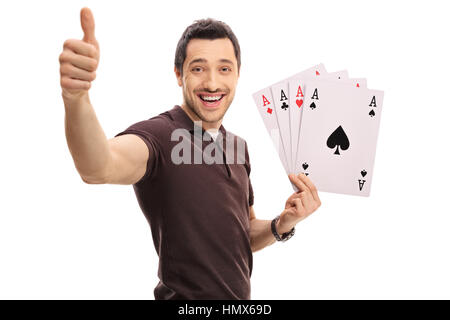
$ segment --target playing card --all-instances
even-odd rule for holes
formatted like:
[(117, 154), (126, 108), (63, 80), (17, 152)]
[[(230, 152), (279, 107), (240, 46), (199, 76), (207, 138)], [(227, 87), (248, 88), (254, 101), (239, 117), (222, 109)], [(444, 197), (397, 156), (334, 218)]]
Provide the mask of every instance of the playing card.
[(320, 191), (363, 196), (369, 196), (371, 187), (379, 126), (384, 94), (378, 90), (371, 90), (343, 83), (311, 79), (305, 86), (301, 126), (298, 146), (299, 148), (297, 162), (301, 164), (301, 172), (308, 175)]
[[(289, 100), (289, 80), (301, 77), (313, 77), (327, 73), (323, 64), (320, 64), (296, 74), (289, 78), (279, 82), (271, 86), (271, 90), (274, 101), (276, 116), (282, 143), (283, 143), (283, 147), (286, 154), (286, 158), (290, 173), (294, 173), (293, 158), (293, 154), (294, 148), (292, 147), (291, 138), (290, 111), (293, 107)], [(295, 143), (297, 143), (297, 139), (295, 139)]]
[(367, 80), (364, 78), (351, 78), (347, 80), (351, 82), (352, 82), (353, 85), (359, 88), (359, 87), (363, 88), (367, 88)]
[[(344, 80), (349, 78), (348, 75), (348, 71), (346, 70), (342, 70), (338, 71), (325, 74), (327, 75), (323, 75), (322, 74), (321, 79), (325, 80), (327, 79), (340, 80)], [(312, 78), (311, 76), (310, 78)]]
[(257, 106), (257, 108), (268, 132), (272, 140), (274, 146), (278, 154), (284, 168), (287, 174), (291, 173), (290, 170), (281, 138), (275, 111), (275, 105), (273, 100), (271, 91), (270, 86), (257, 92), (253, 94), (253, 98)]
[(330, 81), (335, 80), (350, 84), (358, 83), (358, 81), (348, 80), (348, 73), (345, 69), (340, 71), (325, 74), (323, 73), (316, 73), (312, 77), (311, 74), (306, 74), (293, 78), (288, 81), (289, 100), (292, 107), (290, 113), (290, 128), (291, 150), (291, 165), (295, 174), (299, 169), (299, 165), (296, 160), (298, 151), (298, 140), (301, 122), (303, 101), (303, 93), (305, 89), (305, 84), (308, 79), (313, 79), (326, 80)]

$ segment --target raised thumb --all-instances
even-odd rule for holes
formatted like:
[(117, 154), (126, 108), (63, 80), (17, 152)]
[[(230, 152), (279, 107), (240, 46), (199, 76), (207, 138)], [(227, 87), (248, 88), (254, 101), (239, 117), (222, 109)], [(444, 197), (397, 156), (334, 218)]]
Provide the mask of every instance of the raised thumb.
[(81, 26), (84, 33), (83, 41), (87, 42), (91, 44), (97, 45), (97, 42), (95, 36), (95, 24), (93, 15), (90, 9), (86, 7), (83, 7), (80, 13)]

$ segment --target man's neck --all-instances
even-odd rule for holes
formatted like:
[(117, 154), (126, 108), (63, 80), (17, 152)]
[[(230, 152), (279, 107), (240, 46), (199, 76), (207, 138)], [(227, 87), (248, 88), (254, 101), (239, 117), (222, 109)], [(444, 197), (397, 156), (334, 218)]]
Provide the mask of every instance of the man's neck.
[(181, 107), (193, 122), (196, 121), (202, 121), (202, 126), (205, 131), (210, 130), (215, 131), (219, 129), (221, 125), (223, 119), (218, 120), (220, 121), (212, 122), (207, 122), (203, 121), (188, 107), (184, 104), (182, 104)]

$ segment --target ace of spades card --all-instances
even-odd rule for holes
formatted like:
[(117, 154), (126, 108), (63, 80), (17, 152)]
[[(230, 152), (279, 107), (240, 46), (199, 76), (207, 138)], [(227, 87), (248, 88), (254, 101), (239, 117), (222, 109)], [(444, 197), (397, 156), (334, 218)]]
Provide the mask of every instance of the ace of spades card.
[(334, 82), (312, 80), (308, 80), (305, 86), (305, 98), (300, 131), (297, 159), (301, 164), (301, 171), (309, 176), (319, 191), (362, 196), (369, 196), (373, 175), (375, 154), (383, 100), (383, 92), (378, 90), (371, 90)]
[[(298, 108), (291, 108), (290, 121), (292, 152), (292, 166), (294, 173), (299, 171), (302, 165), (297, 160), (298, 144), (302, 115), (304, 95), (303, 92), (308, 79), (311, 80), (319, 76), (320, 80), (335, 81), (342, 81), (342, 82), (350, 85), (357, 84), (359, 80), (348, 79), (348, 73), (346, 70), (339, 71), (321, 75), (300, 77), (290, 80), (288, 83), (291, 105), (293, 100)], [(297, 187), (293, 189), (297, 192)]]

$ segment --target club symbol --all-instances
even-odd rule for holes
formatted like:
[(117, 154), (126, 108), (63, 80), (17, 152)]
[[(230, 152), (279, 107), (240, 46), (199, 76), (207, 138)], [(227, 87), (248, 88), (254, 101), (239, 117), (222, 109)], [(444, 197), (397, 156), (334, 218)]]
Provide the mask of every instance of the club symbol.
[(316, 107), (315, 103), (313, 101), (310, 106), (310, 107), (313, 111)]
[(303, 169), (306, 170), (309, 166), (306, 162), (302, 164)]
[(285, 103), (287, 102), (283, 102), (282, 106), (280, 107), (284, 110), (287, 110), (289, 106)]
[(367, 173), (367, 171), (366, 170), (362, 170), (361, 173), (362, 177), (365, 177)]
[(375, 113), (373, 109), (369, 112), (369, 115), (372, 117), (376, 116), (375, 115)]

